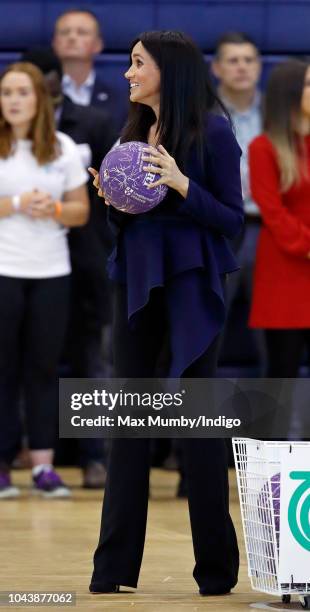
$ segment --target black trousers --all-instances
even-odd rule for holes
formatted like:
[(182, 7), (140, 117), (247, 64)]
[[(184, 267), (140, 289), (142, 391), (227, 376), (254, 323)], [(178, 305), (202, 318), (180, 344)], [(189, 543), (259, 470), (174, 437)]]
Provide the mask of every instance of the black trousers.
[(307, 355), (308, 363), (310, 363), (310, 329), (265, 329), (268, 358), (268, 365), (267, 376), (278, 378), (294, 378), (298, 377), (298, 372), (304, 350), (307, 349)]
[[(62, 360), (65, 367), (65, 375), (74, 378), (103, 378), (106, 374), (106, 365), (102, 356), (102, 336), (103, 326), (111, 325), (111, 284), (105, 271), (107, 253), (110, 249), (111, 244), (104, 244), (108, 239), (108, 234), (102, 241), (100, 237), (106, 226), (107, 222), (104, 217), (97, 222), (93, 219), (85, 226), (71, 229), (68, 236), (72, 267), (69, 323), (66, 336), (65, 347)], [(106, 463), (106, 445), (103, 439), (86, 438), (74, 440), (63, 439), (57, 441), (56, 454), (56, 461), (63, 463), (77, 461), (81, 467), (86, 467), (90, 462)], [(92, 204), (91, 211), (102, 204), (98, 200)], [(92, 192), (90, 193), (91, 201), (95, 199)]]
[[(102, 515), (100, 538), (94, 557), (94, 570), (90, 588), (98, 591), (107, 581), (136, 588), (144, 549), (149, 489), (150, 439), (114, 439), (112, 443)], [(238, 547), (234, 528), (229, 512), (227, 458), (225, 441), (218, 439), (183, 439), (182, 446), (188, 481), (189, 508), (195, 560), (194, 577), (200, 587), (212, 595), (228, 592), (237, 582), (239, 559)], [(167, 330), (165, 316), (164, 289), (153, 289), (148, 305), (142, 310), (139, 326), (132, 332), (127, 325), (127, 309), (125, 288), (119, 286), (116, 291), (114, 339), (116, 372), (118, 377), (153, 377)], [(183, 374), (187, 377), (212, 377), (215, 373), (218, 348), (217, 339), (202, 356)]]
[(0, 276), (0, 428), (0, 461), (10, 464), (14, 458), (20, 443), (19, 408), (20, 391), (23, 387), (25, 414), (30, 450), (49, 449), (54, 447), (57, 432), (58, 394), (58, 384), (57, 369), (64, 340), (67, 322), (69, 298), (69, 276), (65, 276), (45, 279), (25, 279)]

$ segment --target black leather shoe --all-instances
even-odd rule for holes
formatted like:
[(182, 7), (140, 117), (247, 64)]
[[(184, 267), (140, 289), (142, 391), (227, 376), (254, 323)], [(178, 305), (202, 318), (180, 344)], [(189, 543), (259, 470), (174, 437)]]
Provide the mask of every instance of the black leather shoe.
[(199, 590), (200, 595), (203, 596), (223, 596), (231, 594), (231, 592), (230, 590), (226, 590), (215, 592), (211, 592), (205, 588), (203, 587), (202, 586)]
[(106, 582), (108, 583), (104, 583), (98, 587), (90, 585), (89, 590), (91, 594), (115, 593), (117, 593), (120, 591), (120, 585), (119, 585), (112, 583)]

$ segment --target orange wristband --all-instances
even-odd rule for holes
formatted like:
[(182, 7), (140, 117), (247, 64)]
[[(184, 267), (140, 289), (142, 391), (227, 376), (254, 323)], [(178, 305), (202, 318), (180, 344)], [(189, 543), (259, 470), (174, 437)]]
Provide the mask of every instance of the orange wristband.
[(55, 219), (59, 218), (62, 212), (63, 206), (62, 202), (58, 200), (57, 199), (54, 203), (55, 207), (54, 217)]

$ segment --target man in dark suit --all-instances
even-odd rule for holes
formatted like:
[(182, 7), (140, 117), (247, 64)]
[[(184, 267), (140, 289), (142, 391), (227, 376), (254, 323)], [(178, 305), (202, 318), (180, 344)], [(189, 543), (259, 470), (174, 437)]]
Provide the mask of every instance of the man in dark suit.
[[(65, 360), (68, 375), (72, 377), (103, 377), (111, 373), (103, 363), (101, 355), (102, 330), (109, 325), (111, 317), (111, 292), (105, 269), (107, 256), (112, 244), (112, 238), (106, 222), (106, 208), (97, 196), (92, 186), (92, 180), (90, 176), (89, 193), (91, 205), (90, 218), (88, 224), (82, 228), (73, 228), (69, 234), (69, 242), (72, 267), (72, 288), (71, 311), (65, 354)], [(41, 48), (24, 53), (23, 59), (36, 65), (42, 70), (54, 104), (57, 128), (70, 136), (77, 144), (85, 167), (92, 166), (99, 169), (103, 157), (115, 142), (116, 138), (109, 115), (102, 109), (77, 105), (62, 94), (61, 83), (62, 71), (60, 62), (51, 49)], [(103, 485), (105, 480), (103, 441), (92, 439), (79, 439), (80, 462), (84, 473), (84, 486), (94, 488)]]
[(53, 41), (53, 49), (61, 62), (63, 71), (62, 86), (63, 93), (69, 97), (74, 103), (86, 106), (90, 104), (108, 111), (113, 118), (117, 131), (121, 129), (126, 116), (127, 99), (122, 96), (101, 80), (96, 72), (94, 65), (95, 56), (103, 50), (104, 44), (99, 22), (96, 16), (92, 11), (80, 9), (69, 9), (61, 14), (56, 20)]

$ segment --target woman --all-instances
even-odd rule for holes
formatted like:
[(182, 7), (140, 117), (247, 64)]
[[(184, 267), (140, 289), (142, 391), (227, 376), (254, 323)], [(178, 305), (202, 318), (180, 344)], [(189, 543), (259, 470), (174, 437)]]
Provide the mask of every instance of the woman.
[(251, 191), (261, 210), (263, 222), (259, 239), (255, 271), (253, 300), (249, 322), (252, 327), (265, 329), (269, 364), (267, 375), (273, 377), (296, 378), (305, 346), (310, 350), (310, 211), (309, 207), (310, 191), (310, 69), (307, 64), (296, 60), (291, 60), (276, 67), (270, 77), (267, 88), (265, 103), (264, 133), (251, 143), (249, 150)]
[(11, 484), (10, 467), (18, 449), (19, 431), (19, 393), (23, 387), (25, 414), (32, 467), (32, 475), (34, 491), (48, 497), (68, 496), (69, 492), (52, 467), (57, 421), (58, 399), (57, 368), (66, 329), (69, 293), (70, 263), (66, 235), (68, 227), (82, 225), (88, 220), (88, 201), (86, 189), (87, 175), (81, 164), (75, 144), (68, 136), (55, 132), (51, 102), (40, 70), (29, 63), (16, 63), (8, 67), (0, 77), (0, 344), (0, 498), (16, 496), (20, 491)]
[[(242, 203), (240, 181), (240, 151), (227, 119), (211, 112), (219, 103), (208, 82), (203, 56), (190, 39), (178, 32), (145, 32), (131, 46), (131, 66), (125, 75), (130, 87), (130, 113), (120, 141), (140, 140), (146, 143), (144, 171), (156, 173), (160, 166), (161, 182), (169, 186), (168, 194), (161, 204), (150, 212), (134, 216), (109, 209), (110, 219), (117, 232), (117, 248), (110, 260), (110, 276), (117, 281), (114, 312), (114, 351), (116, 376), (138, 378), (155, 376), (157, 359), (168, 336), (171, 357), (168, 375), (172, 377), (212, 377), (216, 370), (218, 338), (224, 322), (223, 277), (237, 267), (226, 240), (238, 232), (242, 222)], [(150, 453), (150, 439), (115, 439), (112, 444), (103, 510), (100, 540), (94, 558), (94, 571), (90, 587), (91, 592), (117, 592), (120, 584), (136, 588), (143, 551), (147, 514)], [(193, 572), (202, 595), (227, 593), (237, 582), (239, 558), (236, 538), (228, 507), (228, 487), (225, 440), (183, 439), (182, 444), (188, 479), (190, 515), (196, 564)], [(94, 185), (99, 186), (95, 170), (90, 169), (95, 177)]]

